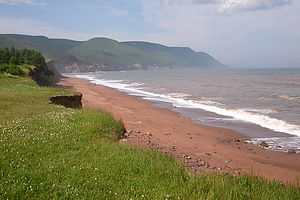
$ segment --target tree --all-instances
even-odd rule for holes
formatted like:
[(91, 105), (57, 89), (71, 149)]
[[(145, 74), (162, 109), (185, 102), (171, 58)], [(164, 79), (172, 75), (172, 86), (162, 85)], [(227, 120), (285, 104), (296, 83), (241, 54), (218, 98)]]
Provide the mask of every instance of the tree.
[(11, 57), (9, 63), (14, 65), (18, 65), (18, 59), (16, 55), (15, 55)]
[(7, 64), (9, 63), (10, 59), (10, 53), (8, 48), (7, 47), (3, 49), (2, 62), (2, 63)]
[(3, 56), (4, 54), (2, 49), (0, 49), (0, 65), (5, 63), (3, 61)]
[[(46, 72), (48, 70), (46, 66), (46, 62), (45, 59), (41, 53), (36, 51), (33, 49), (27, 49), (19, 50), (12, 47), (11, 47), (10, 51), (7, 47), (3, 49), (0, 49), (0, 65), (5, 64), (9, 65), (11, 70), (10, 72), (17, 73), (16, 67), (19, 65), (26, 64), (33, 65), (37, 68), (35, 69)], [(2, 67), (2, 72), (4, 68), (6, 68), (7, 67)]]
[(22, 64), (24, 64), (24, 62), (23, 58), (20, 53), (20, 51), (16, 51), (16, 54), (15, 55), (17, 59), (17, 65)]
[(16, 51), (19, 51), (17, 50), (13, 47), (11, 47), (10, 52), (10, 57), (14, 56), (16, 53)]
[(36, 66), (38, 68), (42, 70), (46, 67), (46, 64), (45, 59), (42, 55), (41, 53), (37, 52), (36, 51), (33, 55), (32, 60), (32, 64)]
[(26, 48), (22, 50), (22, 53), (25, 65), (26, 64), (28, 64), (30, 55), (30, 51)]

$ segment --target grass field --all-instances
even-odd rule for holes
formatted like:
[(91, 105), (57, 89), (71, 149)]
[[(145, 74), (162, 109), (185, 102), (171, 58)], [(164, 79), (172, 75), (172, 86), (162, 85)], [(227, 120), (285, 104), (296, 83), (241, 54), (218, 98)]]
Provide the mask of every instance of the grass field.
[(299, 199), (300, 195), (299, 188), (284, 185), (277, 182), (268, 182), (262, 179), (252, 177), (242, 176), (235, 178), (229, 175), (210, 175), (192, 176), (187, 173), (182, 163), (175, 162), (171, 157), (150, 149), (139, 149), (122, 145), (117, 142), (124, 130), (122, 123), (113, 119), (110, 115), (102, 111), (89, 109), (74, 110), (47, 103), (49, 96), (73, 93), (61, 89), (37, 86), (33, 81), (27, 78), (0, 76), (0, 199)]

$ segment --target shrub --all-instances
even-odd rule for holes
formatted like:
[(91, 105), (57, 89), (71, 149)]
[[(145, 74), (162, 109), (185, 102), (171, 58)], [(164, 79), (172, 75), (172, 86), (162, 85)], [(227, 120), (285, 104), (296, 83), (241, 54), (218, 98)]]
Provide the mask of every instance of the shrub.
[(3, 64), (1, 65), (0, 66), (0, 73), (8, 73), (12, 75), (15, 75), (20, 76), (24, 75), (24, 72), (20, 69), (21, 68), (13, 64)]
[(8, 70), (9, 65), (7, 64), (1, 64), (0, 67), (0, 73), (6, 73), (7, 68)]

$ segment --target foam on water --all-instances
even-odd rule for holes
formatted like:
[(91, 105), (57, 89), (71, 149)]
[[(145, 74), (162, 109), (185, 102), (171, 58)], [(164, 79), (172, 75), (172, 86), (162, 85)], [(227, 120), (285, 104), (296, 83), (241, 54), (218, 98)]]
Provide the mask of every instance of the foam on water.
[(245, 108), (241, 110), (244, 110), (242, 111), (251, 112), (265, 114), (277, 113), (279, 112), (269, 109), (257, 109), (249, 108)]
[(215, 113), (219, 115), (228, 116), (233, 118), (236, 120), (240, 120), (246, 122), (255, 124), (260, 126), (274, 131), (281, 132), (300, 137), (300, 126), (295, 125), (282, 120), (270, 117), (264, 114), (275, 112), (270, 110), (260, 110), (248, 108), (246, 109), (234, 109), (228, 108), (224, 105), (218, 102), (213, 101), (205, 99), (201, 100), (194, 100), (188, 99), (189, 95), (180, 93), (160, 94), (143, 90), (140, 86), (144, 85), (141, 83), (132, 83), (130, 84), (124, 83), (124, 80), (111, 80), (97, 79), (92, 76), (88, 75), (75, 75), (75, 77), (84, 79), (88, 80), (93, 83), (98, 84), (123, 91), (128, 93), (132, 95), (140, 96), (147, 100), (160, 101), (170, 103), (177, 107), (199, 109)]
[(246, 141), (247, 142), (257, 145), (258, 145), (263, 141), (265, 141), (268, 145), (267, 149), (270, 149), (279, 151), (283, 151), (287, 152), (289, 149), (293, 149), (297, 152), (295, 153), (300, 153), (300, 149), (298, 145), (300, 142), (300, 137), (275, 137), (271, 138), (254, 138), (250, 140)]

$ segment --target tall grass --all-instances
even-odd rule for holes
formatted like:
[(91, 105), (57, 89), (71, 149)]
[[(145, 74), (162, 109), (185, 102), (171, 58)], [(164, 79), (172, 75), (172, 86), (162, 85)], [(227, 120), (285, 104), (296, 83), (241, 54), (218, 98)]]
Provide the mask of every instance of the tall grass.
[(300, 194), (299, 189), (293, 186), (285, 186), (278, 182), (267, 182), (262, 179), (247, 176), (233, 177), (229, 175), (210, 175), (192, 176), (187, 173), (182, 163), (175, 162), (172, 158), (154, 150), (142, 149), (119, 145), (117, 141), (122, 135), (124, 129), (121, 122), (113, 119), (109, 114), (98, 110), (88, 109), (74, 110), (46, 103), (50, 95), (70, 94), (71, 92), (55, 88), (39, 87), (32, 80), (25, 78), (11, 78), (4, 76), (0, 76), (0, 199), (299, 199)]

